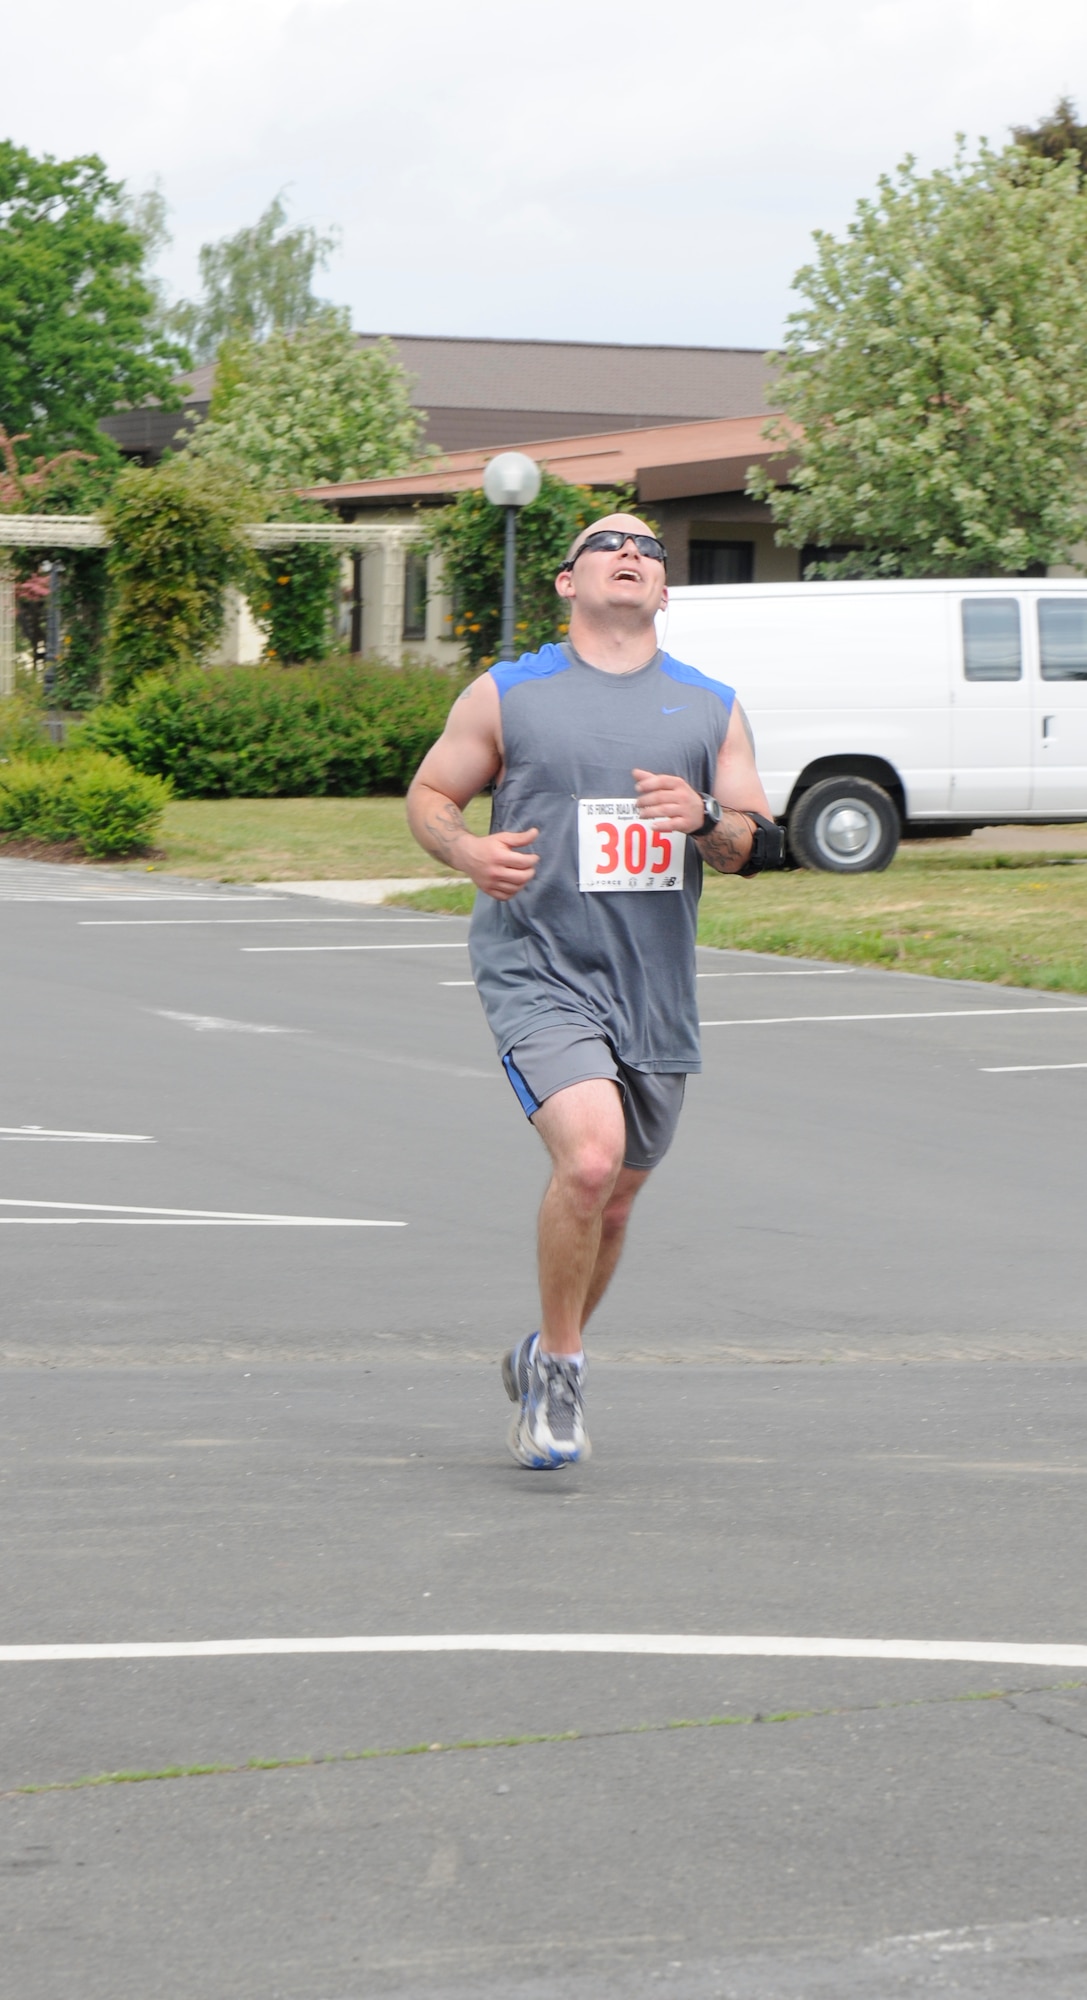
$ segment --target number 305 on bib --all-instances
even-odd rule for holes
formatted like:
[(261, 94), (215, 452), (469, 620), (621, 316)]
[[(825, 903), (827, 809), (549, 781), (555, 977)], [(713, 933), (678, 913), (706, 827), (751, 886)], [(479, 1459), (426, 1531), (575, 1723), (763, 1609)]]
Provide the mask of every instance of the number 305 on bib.
[(673, 891), (682, 890), (686, 838), (683, 834), (667, 832), (639, 816), (635, 799), (578, 800), (579, 889), (587, 893), (613, 892)]

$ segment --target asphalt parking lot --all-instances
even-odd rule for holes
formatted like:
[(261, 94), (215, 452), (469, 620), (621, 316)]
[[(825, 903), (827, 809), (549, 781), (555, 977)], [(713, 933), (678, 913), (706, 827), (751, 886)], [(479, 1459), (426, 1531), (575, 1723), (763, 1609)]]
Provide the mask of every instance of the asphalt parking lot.
[(1087, 1005), (1073, 998), (702, 951), (705, 1075), (692, 1082), (676, 1149), (643, 1199), (627, 1261), (592, 1331), (591, 1463), (552, 1478), (523, 1474), (506, 1458), (498, 1354), (533, 1322), (532, 1235), (544, 1157), (496, 1064), (469, 978), (464, 921), (136, 876), (0, 863), (5, 1091), (0, 1112), (0, 1227), (4, 1261), (0, 1683), (0, 1992), (28, 2000), (217, 1996), (245, 2000), (359, 2000), (365, 1995), (794, 2000), (945, 1993), (1078, 2000), (1087, 1986), (1082, 1138), (1087, 1097)]

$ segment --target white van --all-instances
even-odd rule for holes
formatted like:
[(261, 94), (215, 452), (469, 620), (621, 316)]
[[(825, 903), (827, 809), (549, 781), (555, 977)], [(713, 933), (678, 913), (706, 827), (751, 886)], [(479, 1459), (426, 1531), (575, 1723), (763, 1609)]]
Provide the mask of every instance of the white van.
[(735, 687), (754, 730), (761, 774), (775, 815), (787, 825), (792, 858), (807, 867), (846, 873), (886, 868), (904, 831), (952, 833), (1003, 822), (1087, 820), (1087, 579), (973, 579), (706, 586), (675, 589), (658, 623), (662, 643), (673, 656)]

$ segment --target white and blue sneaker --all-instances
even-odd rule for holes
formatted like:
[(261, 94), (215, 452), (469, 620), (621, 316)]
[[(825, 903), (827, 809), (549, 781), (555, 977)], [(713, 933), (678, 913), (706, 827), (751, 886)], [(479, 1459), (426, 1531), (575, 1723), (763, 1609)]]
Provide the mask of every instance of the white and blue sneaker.
[(589, 1459), (592, 1449), (584, 1425), (583, 1400), (584, 1365), (540, 1351), (538, 1332), (518, 1343), (502, 1361), (502, 1377), (508, 1397), (520, 1406), (511, 1422), (507, 1441), (512, 1457), (521, 1465), (531, 1469), (555, 1469)]

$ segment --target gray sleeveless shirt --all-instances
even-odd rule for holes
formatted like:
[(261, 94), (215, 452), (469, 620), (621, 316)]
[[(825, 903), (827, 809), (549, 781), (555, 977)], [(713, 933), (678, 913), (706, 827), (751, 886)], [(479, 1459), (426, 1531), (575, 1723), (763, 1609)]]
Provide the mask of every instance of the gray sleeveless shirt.
[(628, 1067), (651, 1072), (694, 1072), (701, 1066), (695, 981), (695, 942), (702, 867), (694, 841), (686, 839), (682, 889), (590, 894), (579, 888), (579, 800), (635, 800), (633, 768), (682, 777), (699, 793), (711, 792), (734, 698), (732, 690), (660, 652), (642, 669), (617, 675), (592, 667), (567, 646), (552, 645), (490, 669), (500, 695), (506, 767), (493, 801), (491, 832), (538, 829), (538, 868), (531, 884), (506, 903), (478, 893), (470, 930), (470, 956), (477, 988), (501, 1056), (539, 1027), (571, 1022), (605, 1037)]

